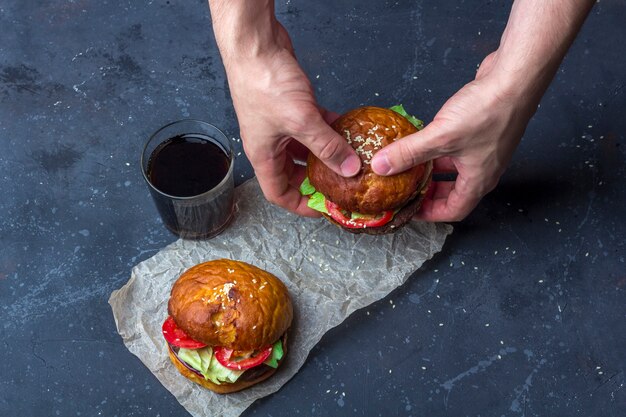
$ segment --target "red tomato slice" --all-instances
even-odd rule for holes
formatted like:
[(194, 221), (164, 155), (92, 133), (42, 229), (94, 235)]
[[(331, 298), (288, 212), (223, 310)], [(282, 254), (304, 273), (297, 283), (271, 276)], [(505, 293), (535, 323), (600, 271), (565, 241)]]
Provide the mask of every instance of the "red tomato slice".
[(347, 228), (356, 228), (379, 227), (388, 223), (393, 217), (393, 211), (384, 211), (381, 215), (374, 218), (361, 218), (351, 219), (345, 215), (338, 205), (326, 199), (325, 204), (331, 218)]
[(243, 370), (252, 368), (261, 364), (269, 357), (272, 351), (272, 346), (270, 346), (260, 351), (254, 356), (240, 360), (231, 360), (233, 350), (222, 347), (214, 347), (214, 351), (215, 357), (221, 365), (229, 369), (236, 370)]
[(178, 327), (171, 316), (168, 316), (162, 326), (162, 332), (164, 337), (169, 344), (175, 346), (188, 349), (197, 349), (205, 347), (207, 345), (201, 342), (195, 340), (188, 336), (183, 330)]

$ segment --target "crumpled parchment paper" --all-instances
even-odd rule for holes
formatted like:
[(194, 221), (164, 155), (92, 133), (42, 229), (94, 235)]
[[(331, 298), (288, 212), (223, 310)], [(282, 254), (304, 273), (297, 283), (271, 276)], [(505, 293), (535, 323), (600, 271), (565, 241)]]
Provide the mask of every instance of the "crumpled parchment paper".
[[(179, 240), (134, 267), (128, 283), (112, 293), (109, 300), (118, 330), (127, 348), (141, 360), (161, 382), (193, 416), (213, 416), (236, 417), (256, 400), (276, 391), (292, 377), (304, 363), (310, 351), (328, 330), (338, 325), (353, 312), (380, 299), (405, 282), (407, 278), (427, 260), (440, 250), (452, 227), (444, 224), (413, 222), (394, 234), (381, 236), (355, 235), (341, 230), (324, 219), (307, 219), (292, 214), (267, 203), (255, 178), (236, 188), (236, 211), (234, 221), (221, 235), (206, 241)], [(238, 393), (219, 395), (197, 385), (182, 376), (169, 361), (166, 342), (161, 334), (161, 325), (167, 315), (167, 303), (172, 284), (186, 269), (198, 263), (219, 258), (227, 258), (245, 261), (275, 274), (288, 286), (294, 306), (294, 322), (290, 331), (287, 357), (276, 374), (264, 382)]]

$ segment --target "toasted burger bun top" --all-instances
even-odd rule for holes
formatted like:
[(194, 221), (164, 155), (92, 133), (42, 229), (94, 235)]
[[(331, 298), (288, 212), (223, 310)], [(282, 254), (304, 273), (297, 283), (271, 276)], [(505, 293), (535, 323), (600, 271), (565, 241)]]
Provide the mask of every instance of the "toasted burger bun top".
[(355, 177), (345, 178), (331, 170), (313, 154), (308, 155), (307, 172), (311, 184), (331, 201), (343, 209), (364, 214), (378, 214), (384, 211), (397, 209), (415, 196), (424, 176), (428, 175), (427, 164), (421, 164), (399, 174), (388, 176), (380, 176), (374, 173), (371, 167), (371, 160), (377, 151), (398, 139), (418, 131), (406, 118), (389, 109), (374, 107), (363, 107), (347, 112), (330, 125), (350, 143), (362, 160), (362, 170)]
[(223, 259), (197, 264), (182, 274), (172, 287), (168, 308), (169, 313), (180, 328), (191, 337), (210, 346), (220, 346), (230, 349), (245, 351), (262, 348), (272, 344), (290, 327), (293, 316), (293, 307), (286, 287), (277, 277), (252, 265), (243, 262)]

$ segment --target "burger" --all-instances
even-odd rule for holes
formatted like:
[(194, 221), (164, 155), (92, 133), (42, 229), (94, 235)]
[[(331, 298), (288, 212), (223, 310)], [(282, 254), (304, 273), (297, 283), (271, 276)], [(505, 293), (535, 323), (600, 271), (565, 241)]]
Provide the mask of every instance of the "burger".
[(420, 164), (398, 174), (387, 176), (379, 176), (371, 169), (371, 161), (376, 152), (388, 145), (423, 128), (423, 122), (407, 113), (401, 104), (388, 109), (368, 106), (356, 109), (342, 115), (331, 125), (334, 130), (343, 136), (361, 158), (363, 168), (355, 177), (346, 178), (337, 174), (311, 153), (307, 161), (307, 175), (300, 188), (301, 194), (309, 196), (308, 206), (320, 212), (333, 223), (353, 233), (382, 234), (394, 232), (407, 223), (419, 209), (432, 179), (432, 161)]
[(180, 373), (187, 378), (204, 387), (221, 394), (239, 391), (269, 378), (283, 361), (287, 345), (287, 332), (293, 319), (293, 309), (287, 288), (278, 278), (268, 272), (247, 263), (225, 259), (220, 259), (199, 264), (185, 271), (173, 285), (168, 304), (168, 316), (162, 327), (162, 332), (167, 342), (169, 358)]

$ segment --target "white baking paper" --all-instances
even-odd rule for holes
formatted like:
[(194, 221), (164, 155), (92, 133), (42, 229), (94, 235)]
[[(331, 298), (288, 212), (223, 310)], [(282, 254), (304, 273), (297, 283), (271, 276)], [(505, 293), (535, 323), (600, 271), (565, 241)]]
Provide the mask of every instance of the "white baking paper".
[[(236, 188), (236, 213), (232, 224), (220, 235), (210, 240), (200, 241), (179, 240), (134, 267), (127, 284), (112, 293), (109, 300), (118, 330), (127, 348), (141, 360), (159, 380), (194, 417), (211, 416), (237, 417), (256, 400), (276, 391), (296, 374), (305, 361), (310, 351), (328, 330), (338, 325), (353, 312), (384, 297), (400, 285), (427, 260), (440, 250), (452, 227), (444, 224), (413, 222), (392, 235), (375, 236), (350, 234), (322, 219), (302, 218), (269, 204), (264, 198), (257, 181), (253, 179)], [(161, 334), (161, 325), (167, 315), (167, 302), (172, 284), (185, 270), (196, 264), (218, 258), (241, 260), (262, 268), (278, 276), (288, 286), (294, 305), (294, 320), (289, 337), (288, 355), (277, 373), (264, 382), (238, 393), (219, 395), (199, 386), (180, 375), (168, 358), (166, 342)]]

